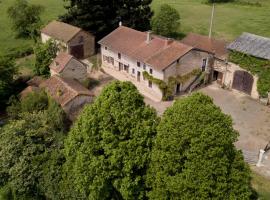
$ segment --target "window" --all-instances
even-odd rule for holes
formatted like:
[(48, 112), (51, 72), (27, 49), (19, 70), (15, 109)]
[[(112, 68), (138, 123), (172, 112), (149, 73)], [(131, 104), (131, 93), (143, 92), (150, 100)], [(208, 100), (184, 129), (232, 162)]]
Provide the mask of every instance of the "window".
[(124, 69), (128, 74), (129, 70), (129, 66), (128, 65), (124, 65)]
[(150, 67), (150, 71), (149, 71), (151, 75), (153, 72), (153, 71)]
[(146, 64), (143, 64), (143, 69), (146, 70)]
[(110, 57), (110, 62), (113, 66), (114, 64), (114, 58)]
[(121, 59), (121, 53), (118, 53), (118, 59)]
[(206, 67), (207, 59), (203, 59), (203, 62), (201, 70), (204, 71), (205, 71)]
[(176, 63), (177, 61), (177, 65), (178, 63), (179, 65), (180, 59), (177, 59)]
[(105, 45), (105, 50), (107, 50), (107, 47)]
[(137, 66), (140, 67), (140, 62), (137, 62)]
[(152, 88), (152, 81), (148, 81), (148, 87), (151, 88)]
[(120, 63), (119, 61), (119, 71), (122, 71), (123, 69), (123, 63)]
[(135, 74), (135, 69), (133, 67), (132, 72), (132, 74)]

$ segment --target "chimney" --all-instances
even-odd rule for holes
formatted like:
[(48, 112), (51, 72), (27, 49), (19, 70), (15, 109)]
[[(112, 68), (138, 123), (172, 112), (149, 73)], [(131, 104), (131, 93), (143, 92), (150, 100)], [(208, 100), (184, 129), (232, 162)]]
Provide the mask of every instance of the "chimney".
[(149, 44), (151, 40), (151, 31), (147, 31), (147, 36), (146, 43)]
[(122, 26), (122, 21), (119, 21), (119, 26)]
[(165, 47), (169, 46), (173, 41), (174, 40), (170, 38), (166, 38), (165, 45)]

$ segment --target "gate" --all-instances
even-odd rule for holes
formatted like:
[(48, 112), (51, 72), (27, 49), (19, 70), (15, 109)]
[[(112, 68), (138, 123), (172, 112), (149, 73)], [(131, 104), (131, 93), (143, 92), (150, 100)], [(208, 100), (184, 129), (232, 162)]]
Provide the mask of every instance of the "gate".
[(252, 75), (249, 73), (245, 71), (243, 71), (237, 70), (239, 71), (235, 71), (234, 76), (232, 88), (243, 92), (247, 94), (251, 95), (252, 88), (254, 80)]

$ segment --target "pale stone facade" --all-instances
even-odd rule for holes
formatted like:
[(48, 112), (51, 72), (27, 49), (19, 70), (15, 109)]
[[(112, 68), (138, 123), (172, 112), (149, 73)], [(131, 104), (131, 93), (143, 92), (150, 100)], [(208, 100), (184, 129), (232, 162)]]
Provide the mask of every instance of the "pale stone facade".
[[(125, 81), (131, 81), (138, 89), (142, 94), (156, 101), (161, 101), (163, 96), (162, 92), (157, 85), (156, 85), (143, 77), (143, 72), (146, 71), (155, 78), (165, 81), (168, 81), (169, 76), (174, 76), (186, 74), (190, 72), (194, 69), (201, 69), (204, 61), (207, 58), (208, 54), (204, 52), (201, 52), (196, 50), (192, 50), (178, 60), (174, 62), (165, 69), (163, 70), (157, 70), (151, 66), (139, 61), (133, 59), (108, 47), (104, 46), (101, 46), (102, 64), (105, 71), (109, 74), (120, 80)], [(183, 85), (180, 85), (179, 92), (184, 92), (194, 80), (196, 78), (193, 77)], [(177, 86), (175, 86), (175, 94), (177, 89)]]
[[(44, 43), (51, 39), (57, 43), (60, 49), (60, 52), (62, 52), (70, 54), (74, 54), (72, 51), (72, 47), (80, 45), (83, 45), (83, 54), (82, 58), (87, 58), (95, 54), (95, 40), (94, 36), (84, 31), (81, 31), (73, 37), (70, 41), (66, 42), (60, 40), (56, 38), (54, 38), (44, 33), (41, 33), (41, 39), (43, 43)], [(76, 58), (76, 55), (72, 55), (75, 56)]]
[[(74, 58), (70, 58), (72, 59), (69, 61), (61, 72), (56, 72), (55, 70), (51, 69), (50, 68), (51, 76), (57, 75), (63, 78), (67, 78), (74, 79), (78, 80), (80, 82), (84, 82), (87, 78), (87, 66), (83, 63), (79, 61)], [(54, 64), (56, 63), (51, 63)]]

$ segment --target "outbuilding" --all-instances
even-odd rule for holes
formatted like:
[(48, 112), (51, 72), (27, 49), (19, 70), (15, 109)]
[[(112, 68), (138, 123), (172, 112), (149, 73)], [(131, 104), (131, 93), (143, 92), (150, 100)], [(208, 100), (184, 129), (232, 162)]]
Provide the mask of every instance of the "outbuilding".
[(41, 38), (43, 43), (47, 42), (50, 39), (54, 40), (59, 46), (61, 51), (70, 54), (79, 59), (83, 59), (92, 56), (95, 52), (95, 37), (91, 34), (85, 31), (78, 27), (65, 23), (57, 21), (52, 21), (46, 26), (41, 30)]

